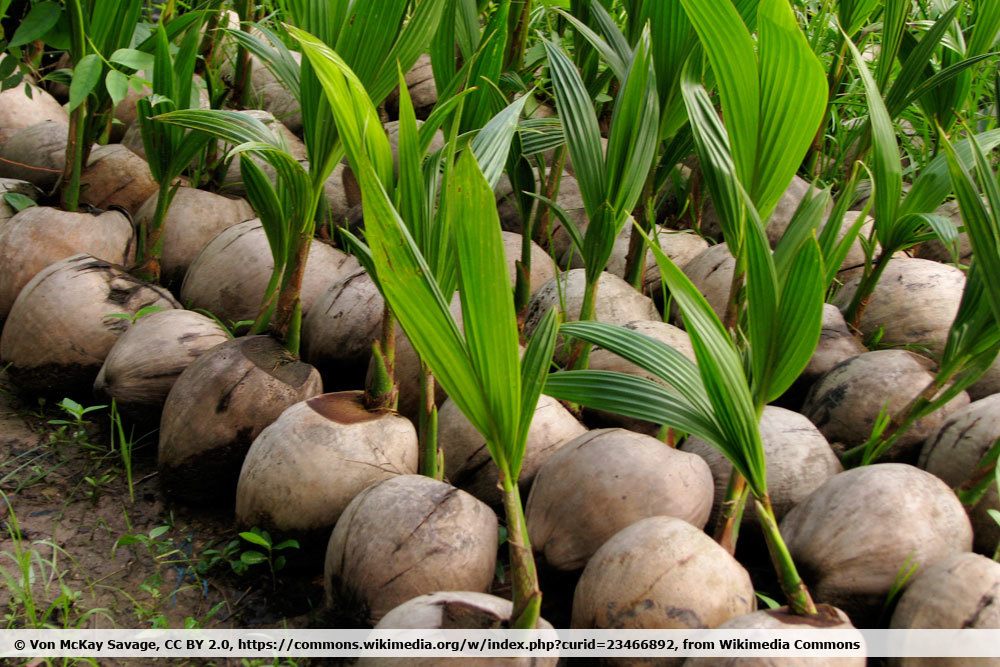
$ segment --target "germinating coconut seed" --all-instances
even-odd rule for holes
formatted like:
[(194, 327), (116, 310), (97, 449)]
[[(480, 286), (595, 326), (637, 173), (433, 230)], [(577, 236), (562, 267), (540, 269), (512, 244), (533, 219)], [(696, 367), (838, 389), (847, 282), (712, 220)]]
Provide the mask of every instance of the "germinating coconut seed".
[(88, 164), (81, 174), (81, 202), (102, 209), (118, 206), (133, 214), (157, 191), (158, 185), (154, 180), (146, 162), (119, 143), (96, 147), (92, 150)]
[[(767, 224), (766, 230), (767, 236), (772, 246), (776, 245), (783, 235), (799, 206), (812, 187), (809, 182), (802, 178), (795, 176), (782, 196)], [(722, 235), (718, 215), (710, 199), (705, 204), (705, 208), (701, 215), (701, 233), (706, 236), (721, 239)]]
[[(538, 244), (532, 241), (530, 245), (531, 267), (529, 282), (529, 290), (532, 294), (557, 276), (557, 268), (555, 262)], [(522, 253), (523, 238), (519, 233), (504, 231), (503, 236), (505, 254), (508, 265), (508, 272), (512, 285), (516, 284), (517, 269), (516, 262), (520, 261)]]
[(701, 529), (706, 524), (711, 508), (713, 488), (710, 469), (700, 457), (673, 449), (654, 438), (622, 429), (602, 429), (589, 432), (564, 445), (539, 469), (526, 505), (526, 515), (532, 547), (554, 568), (568, 571), (582, 568), (598, 548), (618, 531), (647, 517), (661, 515), (679, 518)]
[(360, 493), (370, 486), (391, 477), (416, 473), (418, 454), (416, 430), (410, 421), (388, 410), (370, 411), (364, 408), (362, 391), (321, 394), (289, 407), (255, 439), (243, 463), (236, 495), (236, 517), (239, 524), (246, 527), (263, 526), (278, 533), (327, 537), (348, 504)]
[(948, 557), (971, 550), (972, 530), (962, 505), (949, 487), (933, 475), (908, 465), (888, 463), (861, 467), (836, 474), (792, 509), (781, 522), (780, 530), (815, 599), (844, 609), (857, 627), (871, 627), (900, 570), (909, 564), (927, 568)]
[[(726, 243), (720, 243), (705, 250), (689, 261), (683, 268), (684, 272), (706, 299), (713, 310), (719, 317), (724, 317), (729, 302), (734, 269), (736, 263)], [(679, 311), (675, 309), (673, 315), (676, 319)]]
[(838, 365), (845, 361), (868, 351), (856, 336), (852, 334), (839, 309), (831, 304), (824, 304), (823, 309), (822, 331), (816, 348), (808, 364), (800, 376), (800, 381), (811, 384)]
[(40, 271), (55, 262), (83, 252), (117, 265), (129, 265), (134, 258), (135, 240), (132, 226), (127, 216), (119, 211), (108, 211), (98, 215), (68, 212), (49, 207), (34, 206), (22, 210), (0, 226), (0, 320), (5, 318), (22, 288)]
[(24, 86), (19, 86), (0, 92), (0, 130), (17, 130), (35, 125), (42, 122), (54, 122), (67, 123), (69, 119), (66, 111), (54, 97), (34, 84), (27, 83), (31, 93), (30, 98), (24, 91)]
[(0, 224), (4, 223), (18, 213), (18, 209), (11, 205), (7, 199), (6, 195), (21, 195), (31, 200), (36, 202), (42, 193), (37, 188), (27, 181), (0, 177)]
[[(976, 401), (953, 413), (925, 443), (921, 451), (919, 462), (920, 467), (932, 473), (954, 488), (970, 488), (981, 477), (983, 460), (1000, 436), (1000, 394)], [(1000, 525), (989, 514), (989, 509), (1000, 511), (1000, 492), (995, 485), (989, 484), (981, 498), (969, 512), (975, 536), (976, 550), (991, 556), (1000, 544)]]
[[(417, 119), (426, 120), (437, 102), (438, 98), (430, 56), (423, 54), (418, 59), (416, 63), (406, 73), (404, 78)], [(399, 113), (399, 92), (398, 88), (390, 94), (385, 103), (386, 110), (391, 118), (398, 119)]]
[[(977, 554), (963, 553), (944, 559), (925, 569), (911, 580), (899, 600), (890, 623), (891, 629), (969, 629), (1000, 630), (1000, 563)], [(972, 664), (993, 667), (1000, 663), (998, 658), (975, 659), (963, 658), (930, 658), (908, 657), (893, 659), (890, 663), (902, 667), (958, 667)]]
[(442, 590), (462, 590), (485, 592), (489, 589), (495, 569), (498, 535), (497, 517), (487, 505), (448, 484), (417, 475), (404, 475), (394, 477), (370, 487), (354, 498), (341, 516), (331, 536), (326, 554), (324, 577), (328, 604), (338, 613), (375, 623), (395, 607), (416, 596)]
[(65, 165), (68, 128), (64, 121), (44, 121), (13, 132), (0, 141), (0, 176), (27, 181), (47, 192), (53, 189), (59, 180)]
[(0, 338), (0, 364), (9, 365), (7, 371), (21, 387), (42, 393), (58, 393), (64, 396), (79, 391), (89, 393), (102, 364), (116, 341), (131, 325), (133, 315), (144, 309), (177, 309), (181, 305), (164, 289), (143, 282), (128, 274), (124, 268), (86, 254), (78, 254), (51, 264), (33, 277), (20, 292), (9, 313)]

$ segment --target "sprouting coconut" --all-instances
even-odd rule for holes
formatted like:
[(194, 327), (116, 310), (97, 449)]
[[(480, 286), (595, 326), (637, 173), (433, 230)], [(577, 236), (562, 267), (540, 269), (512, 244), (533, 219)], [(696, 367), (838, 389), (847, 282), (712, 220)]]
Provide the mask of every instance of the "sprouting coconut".
[[(302, 115), (298, 100), (288, 89), (257, 57), (251, 54), (251, 90), (252, 106), (262, 109), (270, 113), (281, 122), (292, 132), (296, 134), (302, 134)], [(290, 51), (291, 57), (301, 65), (301, 53), (294, 51)]]
[(699, 529), (680, 519), (666, 516), (654, 516), (637, 522), (618, 532), (601, 546), (589, 561), (576, 588), (573, 602), (572, 627), (606, 629), (668, 629), (713, 628), (732, 618), (750, 613), (755, 609), (754, 589), (748, 573), (730, 554)]
[[(780, 631), (845, 630), (853, 630), (854, 627), (844, 612), (828, 605), (817, 605), (818, 615), (806, 616), (789, 613), (788, 607), (762, 610), (733, 618), (718, 626), (718, 630), (743, 630), (754, 629)], [(757, 657), (742, 656), (725, 658), (719, 657), (699, 657), (689, 658), (683, 663), (684, 667), (864, 667), (868, 662), (864, 656), (838, 658), (788, 657)]]
[[(305, 144), (272, 114), (266, 111), (253, 109), (248, 109), (237, 112), (259, 121), (267, 127), (271, 132), (280, 137), (287, 148), (290, 155), (306, 167), (307, 151)], [(247, 196), (240, 167), (240, 159), (232, 159), (229, 164), (221, 186), (221, 191), (227, 194), (243, 197)], [(251, 157), (270, 179), (274, 180), (276, 172), (273, 167), (265, 161), (256, 157)], [(221, 151), (229, 152), (234, 146), (224, 143), (220, 147)]]
[(107, 209), (112, 206), (118, 206), (133, 214), (158, 190), (158, 185), (154, 179), (145, 160), (137, 156), (119, 143), (96, 147), (92, 150), (87, 166), (83, 169), (80, 179), (80, 202), (101, 209)]
[[(407, 601), (389, 612), (375, 625), (375, 629), (492, 629), (509, 628), (513, 605), (511, 601), (490, 594), (466, 591), (449, 591), (422, 595)], [(475, 658), (464, 656), (457, 658), (403, 658), (375, 657), (361, 658), (356, 664), (365, 667), (399, 666), (414, 667), (437, 667), (443, 664), (459, 664), (472, 667), (490, 667), (496, 665), (512, 667), (554, 667), (558, 661), (557, 657), (485, 658)], [(552, 630), (552, 625), (540, 617), (535, 628), (541, 630)]]
[(124, 268), (86, 254), (77, 254), (52, 264), (35, 275), (23, 288), (10, 311), (0, 339), (0, 365), (9, 364), (8, 372), (25, 389), (47, 393), (55, 392), (63, 395), (84, 389), (89, 392), (103, 362), (116, 341), (131, 325), (131, 316), (148, 307), (179, 308), (180, 304), (164, 289), (141, 282), (128, 274)]
[(212, 348), (229, 340), (230, 336), (217, 322), (196, 312), (178, 309), (171, 309), (141, 316), (117, 341), (107, 356), (94, 384), (95, 391), (116, 400), (119, 406), (134, 412), (159, 413), (174, 383), (183, 370), (202, 354)]
[(376, 622), (391, 610), (413, 597), (442, 590), (488, 591), (494, 575), (498, 538), (497, 517), (490, 508), (470, 495), (447, 484), (420, 475), (400, 475), (371, 486), (353, 499), (341, 516), (331, 535), (326, 555), (324, 576), (328, 603), (341, 613)]
[[(612, 324), (624, 324), (635, 321), (661, 319), (651, 299), (642, 295), (617, 276), (604, 272), (599, 279), (594, 320)], [(565, 307), (565, 322), (578, 320), (582, 304), (586, 280), (584, 269), (574, 269), (563, 273), (543, 286), (533, 295), (529, 304), (525, 324), (525, 332), (528, 336), (550, 309)]]
[(322, 394), (289, 407), (255, 439), (243, 463), (236, 498), (236, 517), (239, 524), (246, 526), (263, 526), (273, 531), (326, 538), (350, 502), (366, 488), (391, 477), (416, 473), (418, 460), (417, 436), (413, 424), (393, 411), (365, 409), (362, 391)]
[[(539, 245), (531, 241), (531, 259), (530, 290), (532, 294), (555, 277), (557, 273), (557, 268), (554, 261)], [(505, 254), (507, 259), (509, 276), (512, 285), (515, 284), (517, 272), (515, 261), (520, 259), (522, 250), (523, 237), (519, 233), (504, 231), (503, 236)]]
[[(882, 343), (890, 345), (923, 345), (936, 355), (942, 352), (952, 323), (957, 313), (965, 284), (965, 274), (955, 267), (928, 260), (912, 258), (895, 258), (890, 261), (862, 312), (858, 325), (864, 336), (869, 337), (882, 330)], [(843, 310), (849, 306), (860, 281), (860, 276), (847, 281), (833, 302)]]
[[(483, 438), (452, 401), (446, 400), (440, 409), (438, 417), (438, 436), (444, 455), (446, 479), (491, 506), (498, 507), (502, 502), (497, 469), (490, 456)], [(534, 479), (539, 469), (564, 445), (586, 432), (586, 428), (565, 408), (555, 399), (542, 395), (539, 399), (529, 432), (519, 481), (523, 495)]]
[(706, 524), (712, 505), (713, 483), (708, 465), (698, 456), (674, 449), (651, 437), (621, 429), (600, 429), (584, 434), (563, 446), (539, 469), (526, 505), (526, 517), (532, 546), (554, 568), (567, 571), (581, 569), (601, 545), (623, 528), (648, 517), (660, 515), (681, 519), (700, 529)]
[[(430, 57), (426, 54), (422, 54), (414, 65), (405, 75), (404, 79), (414, 108), (415, 114), (418, 119), (426, 119), (434, 107), (438, 100), (436, 87)], [(385, 102), (386, 112), (393, 118), (399, 118), (399, 90), (395, 89), (387, 98)]]
[(358, 269), (334, 283), (317, 300), (304, 319), (302, 328), (303, 358), (320, 370), (328, 389), (341, 389), (360, 386), (364, 381), (372, 351), (372, 342), (380, 338), (384, 306), (384, 301), (375, 283), (363, 269)]
[(717, 315), (724, 318), (729, 300), (736, 260), (730, 252), (726, 243), (720, 243), (705, 250), (693, 258), (682, 268), (685, 274), (705, 297), (709, 304)]
[(177, 379), (166, 400), (161, 418), (158, 456), (161, 484), (170, 495), (192, 502), (223, 500), (231, 503), (245, 455), (254, 439), (288, 407), (322, 393), (322, 385), (317, 370), (299, 361), (271, 336), (252, 336), (228, 341), (209, 350), (188, 366)]
[[(1000, 436), (1000, 393), (974, 402), (956, 411), (945, 420), (934, 434), (927, 439), (921, 452), (919, 462), (920, 467), (932, 473), (954, 488), (978, 481), (982, 471), (980, 467), (984, 457)], [(1000, 494), (995, 484), (989, 484), (986, 493), (970, 511), (970, 516), (974, 530), (976, 550), (992, 555), (1000, 544), (1000, 526), (988, 513), (989, 509), (1000, 510)]]
[[(65, 124), (69, 122), (68, 114), (61, 104), (51, 95), (32, 83), (23, 84), (0, 92), (0, 130), (16, 130), (32, 126), (42, 122), (50, 121)], [(26, 85), (31, 92), (30, 98), (25, 92)]]
[[(839, 270), (841, 272), (846, 272), (863, 267), (866, 260), (866, 255), (860, 239), (870, 237), (875, 221), (869, 216), (859, 230), (858, 235), (853, 241)], [(861, 211), (846, 211), (837, 237), (838, 242), (843, 238), (861, 215)], [(880, 251), (880, 247), (876, 244), (875, 255)], [(841, 273), (842, 277), (850, 274)]]
[(41, 270), (55, 262), (80, 253), (85, 253), (114, 264), (129, 265), (134, 258), (135, 244), (133, 229), (127, 216), (118, 211), (108, 211), (96, 216), (88, 213), (63, 211), (55, 208), (34, 206), (24, 209), (0, 226), (0, 322), (5, 318), (22, 288)]
[[(252, 320), (257, 316), (273, 270), (273, 258), (260, 220), (254, 219), (228, 227), (206, 246), (191, 265), (181, 286), (181, 297), (184, 302), (206, 310), (223, 320), (239, 321)], [(302, 287), (301, 298), (303, 315), (308, 314), (310, 307), (329, 285), (358, 268), (357, 260), (344, 253), (318, 241), (310, 245)]]
[(963, 507), (950, 488), (933, 475), (906, 464), (888, 463), (865, 466), (843, 472), (831, 478), (790, 511), (781, 522), (780, 529), (792, 556), (816, 600), (837, 606), (849, 614), (856, 625), (867, 627), (881, 607), (900, 570), (910, 564), (926, 569), (946, 557), (972, 549), (972, 530)]
[[(961, 553), (939, 561), (914, 577), (901, 597), (891, 619), (890, 628), (900, 630), (948, 629), (977, 630), (1000, 630), (1000, 564), (981, 555), (970, 553)], [(904, 657), (891, 660), (890, 664), (906, 667), (965, 667), (972, 665), (995, 667), (1000, 664), (1000, 658), (975, 659), (963, 657), (941, 658)]]
[[(767, 236), (772, 246), (776, 245), (786, 230), (800, 204), (812, 187), (810, 183), (799, 177), (794, 176), (787, 189), (778, 202), (773, 213), (767, 222), (766, 230)], [(721, 239), (722, 233), (717, 214), (711, 200), (707, 200), (701, 218), (701, 233), (706, 236)]]
[(65, 163), (68, 127), (64, 122), (46, 121), (14, 132), (8, 138), (0, 141), (0, 177), (10, 178), (27, 181), (47, 192), (53, 189), (61, 177)]
[(816, 348), (807, 366), (803, 371), (800, 380), (810, 384), (831, 370), (839, 364), (851, 358), (867, 352), (866, 348), (850, 331), (839, 309), (831, 304), (824, 304), (821, 336)]
[[(865, 444), (884, 405), (891, 416), (901, 414), (909, 403), (933, 381), (932, 361), (906, 350), (877, 350), (858, 355), (843, 362), (816, 381), (806, 398), (802, 411), (820, 430), (830, 443), (839, 443), (849, 448)], [(969, 403), (968, 396), (963, 392), (937, 411), (918, 421), (901, 437), (885, 455), (890, 460), (912, 459), (919, 444), (932, 434), (952, 414)]]
[[(162, 282), (167, 285), (180, 284), (190, 266), (205, 247), (219, 234), (233, 225), (253, 219), (255, 215), (250, 205), (243, 199), (227, 197), (188, 187), (180, 187), (176, 191), (165, 219), (162, 238), (163, 250), (160, 259)], [(152, 195), (135, 214), (135, 222), (138, 227), (147, 224), (154, 214), (158, 195)]]
[(18, 212), (16, 208), (9, 203), (5, 197), (7, 195), (20, 195), (28, 198), (36, 202), (41, 194), (37, 188), (30, 183), (22, 180), (5, 178), (0, 178), (0, 225), (4, 224)]
[[(843, 470), (841, 463), (822, 434), (807, 418), (795, 412), (775, 406), (766, 406), (760, 421), (760, 428), (767, 465), (767, 484), (775, 516), (779, 520), (798, 503), (829, 479)], [(732, 470), (732, 464), (713, 446), (692, 435), (682, 444), (681, 449), (700, 456), (709, 464), (715, 483), (713, 517), (718, 516)], [(744, 523), (755, 524), (757, 520), (755, 508), (751, 504), (746, 508)]]

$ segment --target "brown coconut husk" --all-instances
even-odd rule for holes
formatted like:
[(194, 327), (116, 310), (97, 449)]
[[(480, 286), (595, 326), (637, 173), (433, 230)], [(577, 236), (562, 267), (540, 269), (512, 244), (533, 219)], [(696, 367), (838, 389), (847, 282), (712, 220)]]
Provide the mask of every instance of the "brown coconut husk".
[(147, 162), (119, 143), (96, 147), (91, 151), (89, 160), (80, 177), (80, 203), (105, 210), (117, 205), (133, 215), (160, 187), (153, 179)]
[[(68, 125), (69, 119), (68, 114), (61, 104), (51, 95), (32, 83), (25, 84), (0, 92), (0, 130), (16, 130), (26, 128), (44, 122), (56, 122)], [(31, 93), (30, 98), (25, 91), (26, 87)]]
[(15, 131), (0, 141), (0, 177), (16, 179), (26, 181), (47, 192), (53, 190), (63, 173), (65, 162), (68, 127), (65, 123), (56, 121), (47, 121)]

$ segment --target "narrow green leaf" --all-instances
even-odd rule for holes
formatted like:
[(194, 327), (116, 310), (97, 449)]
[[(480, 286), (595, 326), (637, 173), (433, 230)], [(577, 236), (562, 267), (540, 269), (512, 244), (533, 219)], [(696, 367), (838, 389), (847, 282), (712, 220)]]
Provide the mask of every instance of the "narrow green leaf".
[[(520, 416), (517, 433), (517, 461), (523, 460), (524, 451), (530, 427), (537, 408), (538, 399), (544, 387), (556, 345), (558, 330), (558, 315), (554, 307), (545, 314), (533, 332), (521, 362), (521, 387)], [(519, 477), (520, 463), (512, 473)]]
[(523, 95), (506, 107), (489, 121), (477, 134), (470, 145), (477, 159), (481, 170), (491, 188), (495, 187), (503, 172), (514, 136), (517, 130), (520, 117), (525, 104), (528, 99), (528, 95)]

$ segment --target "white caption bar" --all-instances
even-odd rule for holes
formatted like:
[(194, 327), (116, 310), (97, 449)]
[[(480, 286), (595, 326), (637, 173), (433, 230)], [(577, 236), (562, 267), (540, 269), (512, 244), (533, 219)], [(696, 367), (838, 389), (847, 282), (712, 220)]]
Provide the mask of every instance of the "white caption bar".
[(808, 656), (813, 657), (1000, 657), (1000, 630), (631, 630), (561, 630), (539, 631), (474, 630), (258, 630), (0, 630), (0, 657), (424, 657), (638, 657)]

